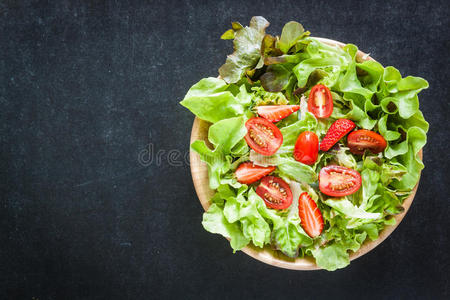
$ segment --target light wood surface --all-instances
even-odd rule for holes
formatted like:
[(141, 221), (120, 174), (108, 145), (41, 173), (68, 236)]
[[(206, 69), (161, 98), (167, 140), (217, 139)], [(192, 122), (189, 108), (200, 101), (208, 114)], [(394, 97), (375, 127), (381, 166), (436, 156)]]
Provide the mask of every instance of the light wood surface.
[[(242, 251), (252, 257), (262, 262), (278, 267), (296, 270), (315, 270), (319, 269), (312, 257), (291, 259), (280, 252), (272, 250), (269, 246), (262, 248), (257, 247), (250, 243), (247, 247), (243, 248)], [(206, 211), (211, 204), (210, 201), (215, 192), (209, 188), (209, 183), (208, 172), (206, 164), (200, 160), (199, 156), (195, 151), (190, 151), (190, 162), (191, 172), (196, 192), (203, 208)], [(350, 260), (353, 260), (369, 252), (382, 242), (392, 233), (402, 220), (410, 207), (416, 193), (419, 183), (417, 183), (409, 197), (403, 202), (404, 212), (395, 216), (396, 221), (396, 225), (388, 226), (379, 233), (379, 238), (374, 241), (366, 240), (359, 250), (350, 254)], [(193, 124), (190, 141), (191, 143), (197, 140), (204, 140), (208, 146), (211, 146), (207, 140), (210, 123), (199, 119), (196, 117)], [(315, 38), (322, 42), (331, 45), (337, 45), (341, 47), (346, 46), (343, 43), (332, 40), (321, 38)], [(360, 51), (357, 52), (357, 61), (373, 60), (371, 57)], [(422, 149), (418, 154), (422, 159)]]

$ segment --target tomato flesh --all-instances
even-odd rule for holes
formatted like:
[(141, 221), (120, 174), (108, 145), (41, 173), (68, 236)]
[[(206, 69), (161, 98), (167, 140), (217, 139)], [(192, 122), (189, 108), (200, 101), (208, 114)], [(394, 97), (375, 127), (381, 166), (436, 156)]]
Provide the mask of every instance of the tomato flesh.
[(386, 148), (387, 144), (385, 139), (379, 134), (375, 132), (368, 130), (361, 129), (354, 131), (348, 135), (347, 139), (350, 150), (353, 154), (361, 155), (364, 154), (365, 150), (368, 150), (374, 154), (380, 153)]
[(261, 181), (259, 185), (256, 189), (256, 193), (263, 199), (267, 207), (280, 210), (288, 208), (292, 204), (293, 196), (291, 190), (289, 186), (285, 181), (278, 177), (272, 176), (265, 176)]
[(339, 197), (349, 195), (354, 193), (360, 188), (361, 184), (361, 175), (355, 170), (341, 166), (334, 165), (330, 165), (322, 168), (319, 173), (319, 188), (321, 192), (327, 195), (335, 197)]
[(238, 168), (236, 169), (235, 174), (237, 181), (243, 184), (250, 184), (257, 181), (263, 177), (267, 175), (276, 169), (276, 167), (274, 166), (264, 167), (256, 165), (250, 162), (246, 162), (241, 164), (240, 164)]
[(296, 142), (293, 155), (296, 160), (307, 165), (311, 165), (315, 163), (318, 157), (319, 145), (319, 140), (317, 136), (314, 132), (308, 131), (303, 131), (299, 136)]
[(263, 155), (273, 155), (280, 148), (283, 141), (283, 137), (281, 132), (274, 124), (263, 118), (256, 117), (248, 120), (245, 125), (248, 131), (245, 137), (244, 137), (248, 145), (255, 151)]
[(329, 89), (325, 85), (319, 84), (313, 87), (310, 92), (308, 102), (308, 111), (314, 114), (318, 118), (328, 118), (332, 114), (333, 108), (333, 101), (331, 93)]

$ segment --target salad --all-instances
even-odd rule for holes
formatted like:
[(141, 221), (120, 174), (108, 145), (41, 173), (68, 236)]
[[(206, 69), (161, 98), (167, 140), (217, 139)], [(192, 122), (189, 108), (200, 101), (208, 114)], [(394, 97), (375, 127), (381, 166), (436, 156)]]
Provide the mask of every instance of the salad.
[(333, 270), (349, 265), (349, 253), (357, 251), (365, 240), (376, 240), (385, 226), (396, 224), (393, 216), (404, 211), (402, 204), (418, 182), (423, 165), (419, 153), (425, 144), (428, 125), (419, 109), (418, 93), (428, 87), (428, 81), (418, 77), (402, 77), (398, 69), (390, 66), (385, 67), (373, 60), (357, 60), (357, 46), (349, 44), (342, 47), (328, 45), (313, 37), (299, 23), (292, 21), (285, 24), (280, 37), (264, 32), (270, 23), (262, 17), (253, 17), (247, 27), (233, 21), (232, 28), (222, 35), (221, 39), (233, 39), (234, 51), (219, 69), (220, 76), (204, 78), (190, 88), (181, 104), (201, 119), (211, 123), (208, 134), (208, 144), (201, 140), (193, 142), (191, 147), (208, 166), (209, 186), (216, 191), (211, 201), (212, 205), (204, 214), (202, 224), (206, 230), (229, 238), (232, 249), (236, 252), (251, 243), (258, 247), (269, 245), (289, 257), (313, 256), (320, 269)]

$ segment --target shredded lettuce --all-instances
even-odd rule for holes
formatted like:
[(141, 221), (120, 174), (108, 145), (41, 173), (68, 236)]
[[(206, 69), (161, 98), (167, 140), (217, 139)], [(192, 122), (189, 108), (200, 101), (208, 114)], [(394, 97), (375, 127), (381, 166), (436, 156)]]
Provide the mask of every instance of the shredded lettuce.
[[(223, 235), (229, 239), (233, 251), (239, 250), (251, 243), (258, 247), (271, 246), (289, 257), (313, 256), (319, 267), (330, 271), (348, 266), (350, 253), (358, 250), (366, 239), (376, 240), (385, 226), (395, 224), (394, 215), (403, 211), (402, 203), (418, 182), (420, 173), (424, 166), (418, 152), (424, 147), (429, 126), (419, 108), (418, 93), (428, 87), (428, 82), (420, 77), (402, 77), (400, 71), (391, 66), (385, 67), (373, 60), (359, 61), (356, 56), (358, 48), (351, 44), (341, 47), (327, 45), (309, 36), (300, 23), (292, 21), (285, 25), (279, 38), (264, 32), (269, 24), (263, 17), (253, 17), (248, 27), (236, 22), (220, 38), (233, 40), (234, 51), (219, 69), (220, 78), (204, 78), (190, 88), (181, 104), (201, 119), (210, 123), (207, 141), (196, 141), (190, 146), (208, 166), (209, 184), (216, 192), (211, 201), (211, 206), (204, 214), (202, 224), (207, 231)], [(362, 156), (351, 155), (344, 139), (328, 152), (320, 153), (317, 162), (310, 166), (294, 160), (292, 153), (299, 134), (305, 131), (314, 131), (321, 140), (335, 119), (346, 118), (354, 121), (358, 127), (379, 132), (387, 142), (387, 149), (377, 155), (367, 153)], [(283, 136), (283, 143), (275, 155), (265, 156), (250, 150), (243, 137), (248, 133), (244, 123), (254, 115), (255, 105), (299, 104), (301, 109), (276, 124)], [(277, 165), (274, 174), (289, 182), (294, 196), (293, 204), (287, 209), (280, 211), (268, 208), (255, 191), (255, 186), (238, 183), (233, 173), (240, 163), (249, 160), (259, 166)], [(329, 164), (336, 164), (357, 170), (362, 176), (362, 186), (356, 193), (337, 199), (320, 193), (317, 183), (319, 170)], [(301, 192), (307, 192), (317, 204), (323, 216), (325, 227), (321, 235), (313, 240), (304, 232), (298, 212), (298, 197)], [(307, 100), (311, 87), (319, 83), (328, 86), (332, 93), (334, 108), (330, 118), (318, 120), (307, 109)]]

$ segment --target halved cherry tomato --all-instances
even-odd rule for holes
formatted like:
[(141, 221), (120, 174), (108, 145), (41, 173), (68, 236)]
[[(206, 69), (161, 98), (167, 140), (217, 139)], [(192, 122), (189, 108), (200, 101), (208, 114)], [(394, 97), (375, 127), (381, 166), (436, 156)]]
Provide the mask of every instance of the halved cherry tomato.
[(238, 168), (236, 169), (235, 174), (237, 181), (244, 184), (250, 184), (257, 181), (263, 177), (267, 175), (276, 169), (276, 167), (274, 166), (264, 167), (256, 165), (255, 165), (251, 162), (247, 162), (240, 164)]
[(348, 168), (341, 166), (333, 165), (329, 165), (321, 169), (319, 173), (319, 188), (321, 192), (327, 195), (335, 197), (339, 197), (349, 195), (354, 193), (360, 188), (361, 184), (361, 176), (358, 171)]
[(333, 108), (333, 101), (331, 93), (329, 89), (325, 85), (319, 84), (313, 87), (310, 92), (308, 100), (308, 111), (314, 114), (318, 118), (328, 118), (332, 114)]
[(347, 138), (348, 144), (350, 150), (353, 154), (362, 155), (366, 149), (370, 151), (374, 154), (376, 154), (382, 151), (386, 148), (387, 144), (385, 139), (379, 134), (369, 130), (360, 129), (362, 130), (357, 130), (350, 133)]
[(320, 235), (324, 227), (324, 223), (322, 215), (317, 205), (314, 201), (309, 195), (309, 194), (305, 192), (300, 195), (298, 203), (299, 214), (301, 221), (301, 226), (310, 237), (314, 238)]
[(268, 105), (264, 106), (258, 106), (256, 107), (256, 111), (259, 116), (264, 118), (271, 122), (277, 122), (286, 117), (299, 110), (301, 106), (297, 105)]
[(314, 132), (308, 131), (303, 131), (299, 136), (296, 142), (293, 155), (296, 160), (300, 162), (305, 164), (310, 165), (314, 164), (317, 160), (319, 147), (319, 141), (317, 136)]
[(326, 195), (335, 197), (339, 197), (346, 196), (352, 194), (358, 190), (361, 186), (361, 176), (358, 171), (341, 166), (331, 165), (322, 168), (319, 173), (319, 187), (320, 191)]
[(248, 145), (255, 151), (263, 155), (271, 155), (275, 154), (280, 147), (283, 141), (283, 137), (281, 132), (274, 124), (263, 118), (254, 117), (248, 120), (245, 125), (248, 131), (245, 137), (244, 137)]
[(280, 178), (273, 176), (267, 176), (262, 178), (260, 184), (256, 189), (256, 193), (263, 199), (267, 207), (280, 210), (288, 208), (292, 204), (293, 196), (289, 186), (285, 181)]

